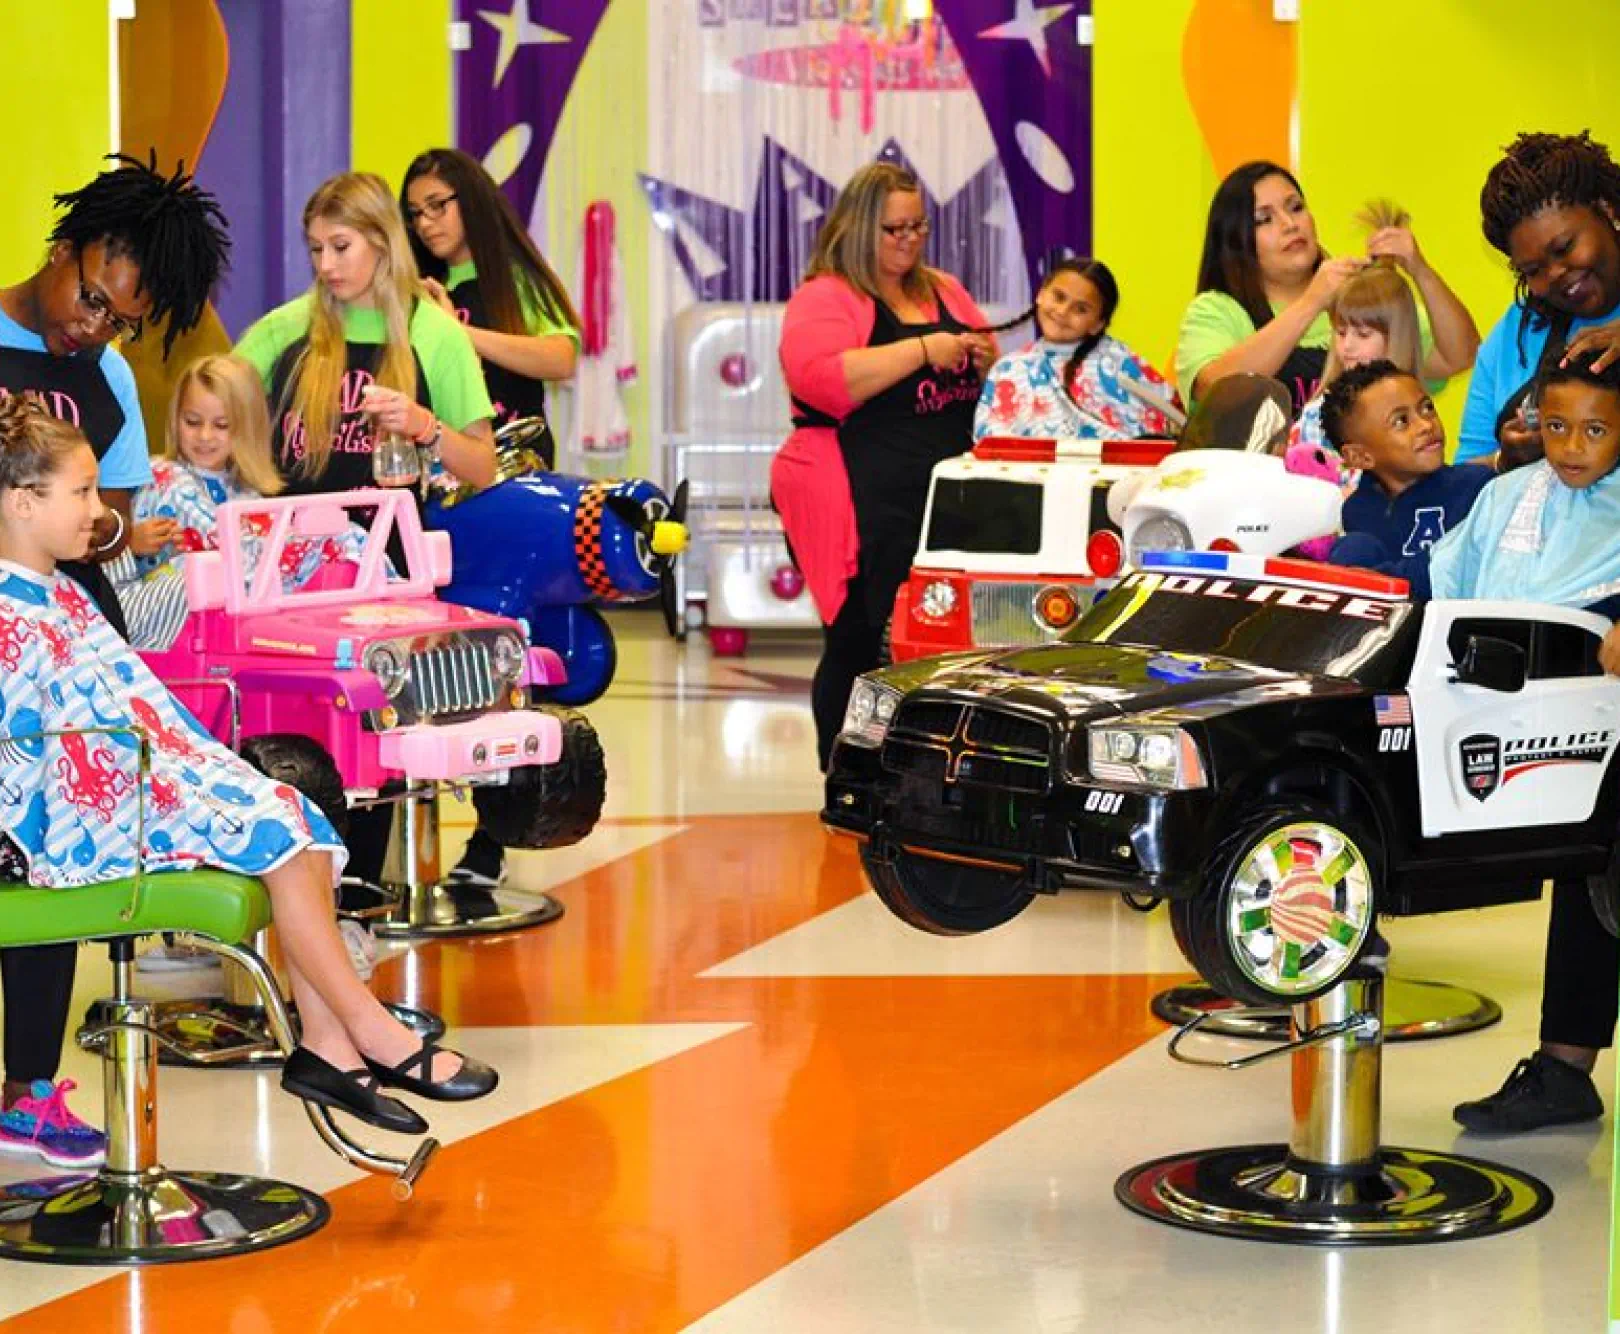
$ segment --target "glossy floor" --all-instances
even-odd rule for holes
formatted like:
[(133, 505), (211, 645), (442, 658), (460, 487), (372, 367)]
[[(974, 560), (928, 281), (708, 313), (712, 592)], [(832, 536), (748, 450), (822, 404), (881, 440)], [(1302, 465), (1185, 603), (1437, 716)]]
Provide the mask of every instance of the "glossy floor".
[[(1538, 905), (1392, 925), (1397, 972), (1478, 987), (1503, 1002), (1506, 1021), (1480, 1034), (1390, 1049), (1385, 1074), (1386, 1139), (1492, 1157), (1540, 1175), (1558, 1192), (1554, 1213), (1533, 1227), (1482, 1242), (1344, 1253), (1207, 1239), (1141, 1221), (1114, 1204), (1111, 1184), (1124, 1167), (1180, 1148), (1277, 1139), (1286, 1135), (1287, 1071), (1281, 1063), (1236, 1075), (1173, 1066), (1148, 999), (1185, 972), (1161, 913), (1142, 917), (1101, 896), (1043, 902), (1000, 933), (949, 941), (907, 931), (866, 894), (851, 849), (820, 832), (806, 685), (813, 661), (806, 648), (770, 644), (737, 664), (663, 642), (647, 617), (627, 617), (620, 683), (591, 713), (604, 737), (613, 781), (607, 820), (581, 847), (517, 859), (518, 883), (553, 890), (568, 909), (559, 922), (511, 937), (417, 947), (388, 958), (380, 988), (443, 1014), (456, 1041), (502, 1068), (501, 1089), (480, 1104), (427, 1108), (445, 1148), (409, 1205), (331, 1158), (269, 1075), (163, 1070), (161, 1152), (175, 1166), (270, 1173), (327, 1192), (335, 1218), (316, 1238), (260, 1256), (129, 1273), (0, 1265), (0, 1334), (221, 1329), (233, 1334), (344, 1331), (775, 1331), (1255, 1331), (1573, 1331), (1602, 1329), (1610, 1143), (1608, 1125), (1485, 1144), (1454, 1133), (1449, 1105), (1492, 1088), (1533, 1042), (1544, 910)], [(74, 1054), (81, 1110), (98, 1111), (96, 1066)], [(80, 989), (87, 999), (105, 986), (105, 964), (85, 952)], [(465, 836), (466, 814), (450, 809), (446, 844)]]

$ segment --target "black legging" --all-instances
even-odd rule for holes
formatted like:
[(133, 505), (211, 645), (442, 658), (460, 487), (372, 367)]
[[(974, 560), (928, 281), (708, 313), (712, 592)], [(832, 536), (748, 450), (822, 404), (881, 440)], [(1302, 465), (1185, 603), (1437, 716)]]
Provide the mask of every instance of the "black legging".
[[(841, 728), (853, 683), (859, 675), (880, 666), (884, 624), (871, 622), (866, 591), (866, 575), (852, 577), (847, 586), (844, 603), (834, 622), (824, 627), (824, 649), (813, 679), (811, 695), (821, 770), (827, 771), (833, 744)], [(892, 605), (892, 595), (881, 605)]]
[(1620, 941), (1609, 934), (1596, 918), (1584, 880), (1555, 882), (1553, 891), (1544, 968), (1540, 1038), (1544, 1041), (1601, 1050), (1611, 1045), (1620, 1001)]

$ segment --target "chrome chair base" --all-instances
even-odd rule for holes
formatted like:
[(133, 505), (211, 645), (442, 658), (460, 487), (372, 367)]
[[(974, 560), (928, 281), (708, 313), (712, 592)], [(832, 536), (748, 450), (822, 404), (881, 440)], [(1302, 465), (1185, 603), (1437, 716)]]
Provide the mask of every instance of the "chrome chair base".
[(373, 933), (380, 939), (422, 939), (479, 936), (504, 933), (544, 924), (563, 916), (564, 906), (549, 894), (502, 890), (494, 891), (437, 884), (412, 888), (392, 915), (373, 924)]
[[(1499, 1003), (1474, 991), (1444, 983), (1392, 977), (1387, 980), (1385, 1042), (1399, 1042), (1432, 1039), (1480, 1030), (1499, 1022), (1503, 1015)], [(1174, 986), (1156, 994), (1149, 1005), (1154, 1016), (1174, 1027), (1182, 1027), (1201, 1014), (1208, 1015), (1200, 1031), (1217, 1036), (1283, 1042), (1290, 1034), (1288, 1010), (1260, 1011), (1241, 1006), (1202, 983)]]
[(1115, 1182), (1116, 1199), (1135, 1213), (1176, 1226), (1230, 1238), (1325, 1246), (1393, 1245), (1458, 1240), (1500, 1233), (1535, 1222), (1552, 1208), (1553, 1192), (1539, 1180), (1494, 1164), (1453, 1154), (1387, 1147), (1379, 1151), (1377, 1171), (1354, 1173), (1328, 1172), (1292, 1161), (1287, 1144), (1270, 1144), (1198, 1151), (1168, 1156), (1131, 1169)]
[(232, 1256), (273, 1247), (310, 1235), (328, 1222), (331, 1208), (320, 1196), (285, 1182), (223, 1173), (175, 1171), (159, 1167), (133, 1177), (120, 1177), (109, 1172), (42, 1178), (0, 1186), (0, 1258), (44, 1263), (142, 1265)]

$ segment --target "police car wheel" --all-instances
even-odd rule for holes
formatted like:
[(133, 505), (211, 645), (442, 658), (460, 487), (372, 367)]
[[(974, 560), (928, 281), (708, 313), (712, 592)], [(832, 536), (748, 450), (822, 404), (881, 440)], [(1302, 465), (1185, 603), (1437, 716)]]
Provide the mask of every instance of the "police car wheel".
[(595, 828), (605, 799), (606, 777), (605, 757), (597, 734), (585, 716), (569, 709), (548, 708), (562, 723), (562, 751), (556, 764), (514, 768), (506, 785), (472, 789), (481, 829), (503, 847), (525, 849), (558, 848), (578, 843)]
[(1375, 921), (1379, 849), (1359, 826), (1316, 802), (1304, 798), (1268, 805), (1253, 813), (1219, 844), (1210, 860), (1211, 876), (1197, 897), (1170, 903), (1174, 936), (1191, 964), (1216, 991), (1241, 1003), (1257, 1005), (1293, 1004), (1319, 996), (1343, 980), (1362, 949)]
[(911, 927), (938, 935), (955, 936), (975, 934), (1004, 924), (1020, 914), (1034, 898), (1019, 872), (916, 856), (896, 849), (891, 860), (882, 860), (866, 845), (860, 850), (863, 866), (876, 894), (894, 915)]
[(1599, 922), (1611, 936), (1620, 936), (1620, 842), (1611, 849), (1605, 872), (1590, 876), (1587, 882), (1592, 909)]
[(321, 811), (340, 838), (347, 838), (349, 819), (343, 779), (331, 755), (315, 740), (301, 735), (272, 733), (248, 738), (239, 747), (240, 756), (273, 782), (296, 789)]

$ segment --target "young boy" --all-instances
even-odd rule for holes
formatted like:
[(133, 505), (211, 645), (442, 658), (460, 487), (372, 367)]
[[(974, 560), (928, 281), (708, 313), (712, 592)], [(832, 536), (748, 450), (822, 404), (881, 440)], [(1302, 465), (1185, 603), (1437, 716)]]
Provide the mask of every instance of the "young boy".
[(1429, 598), (1429, 552), (1467, 516), (1477, 496), (1495, 474), (1482, 465), (1449, 465), (1444, 462), (1445, 432), (1422, 381), (1382, 359), (1344, 372), (1323, 395), (1321, 413), (1323, 431), (1348, 465), (1363, 470), (1359, 485), (1343, 504), (1341, 520), (1345, 533), (1328, 556), (1333, 563), (1362, 566), (1407, 578), (1415, 598)]
[[(1620, 589), (1620, 471), (1620, 364), (1594, 374), (1590, 352), (1542, 373), (1537, 402), (1542, 426), (1543, 460), (1503, 476), (1483, 495), (1468, 519), (1439, 545), (1432, 555), (1431, 580), (1435, 596), (1512, 598), (1584, 607), (1612, 615)], [(1496, 1094), (1456, 1106), (1453, 1117), (1466, 1128), (1479, 1133), (1504, 1134), (1596, 1120), (1604, 1107), (1590, 1074), (1600, 1049), (1612, 1043), (1620, 984), (1620, 943), (1598, 924), (1584, 882), (1560, 882), (1554, 886), (1545, 957), (1539, 1049), (1517, 1065)], [(1620, 631), (1611, 631), (1599, 659), (1613, 671)]]

